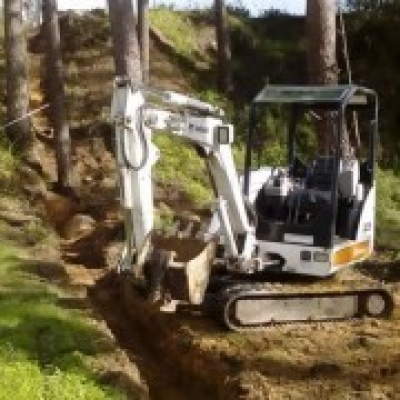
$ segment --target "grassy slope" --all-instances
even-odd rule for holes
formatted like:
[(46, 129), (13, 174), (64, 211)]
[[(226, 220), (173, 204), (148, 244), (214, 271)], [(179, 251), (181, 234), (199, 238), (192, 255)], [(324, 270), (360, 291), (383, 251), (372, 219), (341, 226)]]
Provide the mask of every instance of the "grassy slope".
[[(61, 24), (63, 38), (65, 44), (64, 57), (69, 105), (72, 128), (79, 128), (86, 125), (93, 126), (98, 122), (108, 121), (114, 73), (108, 23), (105, 15), (98, 14), (84, 18), (70, 17)], [(157, 29), (165, 35), (164, 39), (174, 45), (175, 50), (166, 56), (152, 45), (151, 73), (153, 86), (188, 92), (199, 92), (196, 76), (196, 63), (204, 64), (207, 59), (200, 55), (193, 46), (197, 32), (195, 26), (182, 14), (176, 14), (164, 9), (151, 11), (151, 21)], [(206, 203), (210, 198), (210, 190), (203, 162), (189, 145), (165, 135), (159, 135), (155, 140), (161, 151), (161, 159), (155, 167), (155, 178), (158, 183), (172, 183), (197, 205)], [(35, 55), (33, 63), (37, 66), (41, 55)], [(39, 75), (37, 68), (33, 73), (38, 79)], [(186, 166), (184, 170), (179, 166)]]
[[(60, 290), (50, 286), (28, 271), (35, 269), (35, 263), (21, 259), (20, 254), (26, 251), (26, 246), (50, 235), (43, 227), (33, 223), (26, 224), (22, 230), (16, 230), (0, 221), (0, 387), (0, 400), (77, 399), (114, 399), (123, 398), (122, 394), (113, 388), (100, 384), (95, 358), (108, 351), (105, 338), (90, 322), (87, 318), (75, 311), (66, 309), (59, 305), (59, 298), (63, 295)], [(4, 132), (0, 131), (0, 203), (22, 213), (23, 202), (16, 188), (18, 181), (16, 170), (18, 163), (4, 137)], [(4, 94), (4, 46), (0, 45), (0, 88)], [(0, 126), (4, 120), (4, 101), (0, 105)], [(1, 19), (0, 24), (0, 42), (3, 40), (3, 24)]]
[(107, 350), (100, 333), (78, 312), (62, 308), (59, 304), (60, 291), (40, 281), (38, 277), (29, 273), (33, 263), (19, 259), (20, 250), (3, 243), (0, 247), (0, 371), (0, 399), (108, 399), (122, 398), (122, 395), (113, 389), (103, 386), (99, 383), (92, 364), (94, 358)]

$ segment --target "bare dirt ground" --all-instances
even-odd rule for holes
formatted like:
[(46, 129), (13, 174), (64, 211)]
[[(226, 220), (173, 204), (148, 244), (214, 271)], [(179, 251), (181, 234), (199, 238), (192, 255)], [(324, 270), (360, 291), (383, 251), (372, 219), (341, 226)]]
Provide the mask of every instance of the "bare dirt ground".
[[(242, 333), (228, 332), (216, 322), (204, 316), (183, 314), (171, 315), (161, 314), (141, 298), (132, 288), (130, 275), (118, 275), (110, 269), (109, 257), (121, 236), (121, 222), (116, 201), (112, 157), (104, 148), (104, 142), (101, 135), (97, 138), (83, 138), (75, 143), (74, 152), (78, 202), (69, 219), (79, 213), (90, 216), (94, 222), (86, 229), (66, 233), (66, 225), (57, 227), (64, 237), (60, 241), (65, 263), (64, 269), (71, 286), (77, 288), (76, 293), (88, 300), (98, 319), (106, 323), (118, 344), (127, 354), (131, 363), (138, 366), (148, 385), (151, 398), (157, 399), (400, 399), (400, 314), (397, 306), (390, 320), (365, 319), (336, 323), (316, 323), (273, 326), (262, 332)], [(400, 299), (400, 264), (395, 253), (386, 252), (386, 259), (380, 258), (350, 270), (344, 271), (331, 280), (300, 285), (304, 289), (379, 286), (383, 280), (392, 291), (397, 305)], [(49, 152), (45, 146), (42, 156), (51, 165)], [(45, 209), (46, 199), (42, 199), (42, 205)], [(161, 189), (157, 195), (164, 195)]]

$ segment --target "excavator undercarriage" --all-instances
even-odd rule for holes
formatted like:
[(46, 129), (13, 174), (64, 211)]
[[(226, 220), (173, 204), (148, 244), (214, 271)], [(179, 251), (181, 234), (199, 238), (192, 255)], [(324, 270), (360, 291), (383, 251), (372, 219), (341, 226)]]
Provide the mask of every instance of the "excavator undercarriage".
[(282, 280), (275, 274), (262, 273), (249, 275), (235, 274), (226, 270), (221, 263), (214, 265), (216, 246), (213, 242), (205, 243), (197, 239), (155, 236), (154, 243), (155, 250), (144, 267), (146, 297), (159, 305), (161, 311), (170, 312), (179, 311), (181, 306), (186, 310), (200, 311), (213, 317), (229, 329), (237, 331), (260, 330), (281, 324), (296, 323), (306, 323), (367, 318), (386, 318), (391, 315), (394, 305), (390, 292), (384, 287), (367, 287), (360, 289), (354, 289), (345, 285), (333, 288), (312, 288), (308, 280), (294, 275)]

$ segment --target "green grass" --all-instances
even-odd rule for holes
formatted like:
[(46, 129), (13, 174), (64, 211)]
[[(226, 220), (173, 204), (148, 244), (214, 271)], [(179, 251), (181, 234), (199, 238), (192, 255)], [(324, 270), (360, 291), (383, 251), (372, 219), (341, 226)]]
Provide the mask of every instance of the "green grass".
[(5, 193), (12, 192), (15, 188), (15, 184), (17, 179), (16, 175), (16, 171), (18, 164), (18, 160), (16, 156), (13, 152), (11, 146), (7, 141), (5, 137), (5, 133), (0, 130), (0, 193)]
[(123, 397), (116, 390), (99, 384), (98, 379), (90, 367), (91, 360), (98, 354), (106, 351), (109, 345), (96, 328), (84, 319), (78, 312), (62, 308), (58, 304), (59, 292), (54, 288), (50, 287), (29, 271), (35, 264), (22, 261), (18, 258), (17, 250), (2, 244), (0, 250), (0, 399), (26, 400), (27, 399), (115, 399)]
[(157, 181), (164, 184), (170, 184), (182, 190), (195, 205), (203, 205), (211, 200), (211, 187), (204, 162), (192, 147), (178, 139), (164, 134), (156, 135), (154, 141), (161, 153), (160, 159), (156, 165), (155, 172), (155, 176)]
[(162, 33), (169, 42), (173, 45), (175, 50), (181, 55), (190, 58), (194, 57), (197, 32), (187, 13), (175, 11), (169, 9), (165, 7), (159, 7), (161, 8), (154, 9), (150, 11), (150, 22), (158, 31)]
[(400, 250), (400, 177), (389, 170), (385, 171), (379, 170), (377, 178), (377, 241), (378, 245), (388, 248)]

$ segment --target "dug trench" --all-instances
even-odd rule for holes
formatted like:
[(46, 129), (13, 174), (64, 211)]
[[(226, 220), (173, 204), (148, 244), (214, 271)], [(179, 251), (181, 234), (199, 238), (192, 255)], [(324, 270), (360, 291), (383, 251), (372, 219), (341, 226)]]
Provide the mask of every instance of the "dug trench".
[[(123, 233), (122, 217), (118, 205), (114, 158), (106, 146), (101, 134), (96, 137), (75, 139), (73, 153), (75, 183), (73, 197), (60, 194), (54, 186), (50, 191), (36, 180), (25, 182), (24, 189), (31, 194), (42, 218), (58, 232), (60, 249), (63, 266), (63, 278), (58, 283), (71, 293), (68, 306), (88, 307), (100, 322), (105, 323), (114, 337), (118, 347), (126, 352), (134, 369), (138, 368), (148, 387), (151, 399), (217, 399), (236, 398), (234, 384), (227, 381), (227, 376), (234, 376), (235, 364), (221, 358), (219, 352), (211, 353), (202, 350), (195, 342), (192, 320), (196, 318), (160, 314), (132, 289), (129, 275), (115, 274), (115, 261), (119, 255)], [(37, 145), (43, 171), (50, 180), (54, 179), (54, 155), (47, 142), (43, 141)], [(185, 200), (175, 192), (171, 197), (171, 188), (164, 188), (156, 192), (156, 200), (166, 202), (174, 197), (181, 207)], [(217, 331), (221, 328), (200, 320), (195, 322), (200, 330)], [(41, 277), (54, 281), (51, 270), (40, 271)], [(125, 363), (124, 369), (129, 369), (129, 365)], [(127, 398), (136, 398), (131, 393)]]
[(125, 351), (133, 365), (138, 368), (145, 381), (152, 399), (220, 399), (232, 398), (234, 387), (227, 384), (227, 377), (234, 375), (233, 366), (219, 358), (218, 354), (212, 355), (202, 351), (195, 343), (192, 329), (216, 330), (221, 328), (196, 317), (167, 315), (161, 313), (139, 293), (132, 283), (132, 275), (128, 273), (118, 273), (113, 269), (108, 268), (104, 261), (104, 242), (115, 229), (104, 225), (94, 229), (88, 234), (76, 240), (70, 240), (61, 244), (62, 254), (70, 292), (87, 293), (87, 304), (92, 310), (96, 319), (106, 323), (118, 346)]
[(89, 292), (92, 303), (95, 308), (105, 320), (122, 348), (127, 350), (143, 375), (149, 388), (151, 399), (220, 399), (235, 398), (232, 387), (226, 384), (226, 377), (232, 374), (229, 365), (201, 352), (191, 340), (190, 334), (180, 320), (170, 315), (163, 315), (133, 290), (129, 276), (109, 273), (97, 282)]
[[(123, 371), (125, 383), (121, 386), (129, 399), (147, 399), (146, 392), (131, 390), (135, 383), (125, 381), (138, 370), (146, 385), (151, 399), (222, 399), (231, 398), (233, 387), (227, 384), (227, 377), (233, 375), (233, 367), (215, 354), (204, 352), (197, 346), (192, 329), (199, 330), (217, 331), (219, 327), (195, 317), (167, 315), (162, 314), (133, 287), (131, 273), (117, 273), (106, 265), (104, 254), (108, 249), (105, 241), (119, 229), (111, 224), (100, 224), (95, 228), (85, 226), (92, 221), (91, 217), (78, 214), (72, 217), (68, 232), (74, 238), (66, 239), (60, 238), (62, 264), (46, 264), (32, 272), (47, 280), (60, 286), (68, 293), (68, 297), (61, 300), (60, 305), (70, 308), (87, 310), (100, 326), (105, 323), (113, 337), (117, 349), (129, 357), (130, 363), (125, 361), (119, 368)], [(109, 380), (106, 376), (105, 381), (120, 386), (120, 376), (115, 380), (111, 375)], [(58, 200), (59, 207), (61, 199), (58, 195), (47, 193), (47, 199)], [(76, 235), (78, 222), (80, 235)]]

